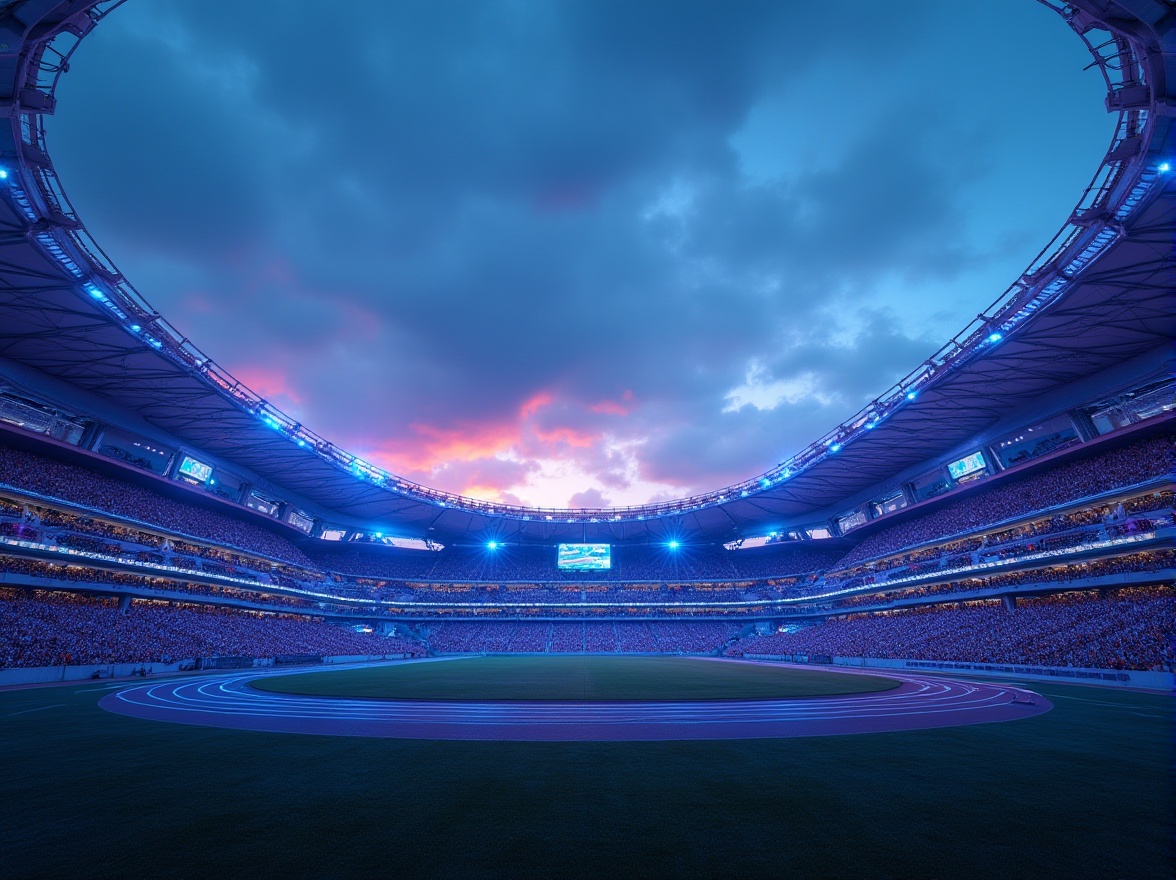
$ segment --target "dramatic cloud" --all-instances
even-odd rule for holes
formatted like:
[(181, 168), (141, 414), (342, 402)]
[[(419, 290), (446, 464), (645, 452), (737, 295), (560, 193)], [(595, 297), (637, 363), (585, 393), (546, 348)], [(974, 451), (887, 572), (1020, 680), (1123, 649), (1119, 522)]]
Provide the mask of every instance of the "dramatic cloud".
[(314, 430), (411, 480), (480, 497), (552, 506), (623, 506), (715, 488), (765, 470), (847, 417), (924, 359), (1001, 293), (1067, 216), (1111, 136), (1098, 77), (1062, 19), (1031, 0), (1001, 0), (978, 16), (932, 0), (884, 6), (848, 1), (802, 10), (781, 2), (590, 1), (343, 2), (310, 10), (216, 0), (133, 0), (113, 13), (79, 49), (48, 133), (55, 162), (86, 224), (145, 296), (219, 363)]

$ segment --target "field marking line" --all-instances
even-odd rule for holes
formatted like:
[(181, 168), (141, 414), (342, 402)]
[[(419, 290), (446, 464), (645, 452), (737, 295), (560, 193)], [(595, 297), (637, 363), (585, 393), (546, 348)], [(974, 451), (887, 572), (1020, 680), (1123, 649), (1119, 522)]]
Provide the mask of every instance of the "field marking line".
[(53, 704), (55, 705), (45, 706), (9, 713), (4, 717), (13, 717), (13, 716), (25, 714), (64, 706), (66, 704)]
[(1141, 708), (1131, 704), (1124, 704), (1101, 701), (1061, 694), (1055, 696), (1062, 698), (1072, 700), (1076, 700), (1103, 706), (1107, 706), (1132, 710)]

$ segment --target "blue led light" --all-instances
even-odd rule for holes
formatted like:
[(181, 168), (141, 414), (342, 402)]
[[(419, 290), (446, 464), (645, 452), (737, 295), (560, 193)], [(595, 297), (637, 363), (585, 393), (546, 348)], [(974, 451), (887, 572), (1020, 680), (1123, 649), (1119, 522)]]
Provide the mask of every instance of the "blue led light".
[(676, 540), (670, 540), (667, 545), (669, 549), (673, 550), (677, 550), (681, 544)]
[(762, 487), (766, 488), (770, 486), (770, 480), (766, 478), (765, 478), (761, 481)]
[(987, 338), (988, 343), (995, 343), (1000, 341), (1004, 336), (999, 332), (992, 332)]
[(6, 169), (0, 169), (0, 180), (8, 179), (9, 174)]
[(833, 443), (829, 448), (830, 452), (835, 453), (839, 451), (843, 446), (839, 443)]
[(492, 551), (497, 549), (499, 546), (498, 542), (494, 541), (489, 541), (487, 544), (487, 548)]
[(137, 324), (133, 324), (130, 329), (135, 332), (139, 332), (141, 330), (141, 326)]
[[(1171, 169), (1171, 164), (1166, 161), (1162, 162), (1158, 165), (1158, 171), (1161, 173), (1168, 173)], [(0, 172), (0, 179), (7, 174)]]
[(915, 390), (911, 390), (906, 393), (906, 399), (910, 400), (914, 400), (917, 394)]

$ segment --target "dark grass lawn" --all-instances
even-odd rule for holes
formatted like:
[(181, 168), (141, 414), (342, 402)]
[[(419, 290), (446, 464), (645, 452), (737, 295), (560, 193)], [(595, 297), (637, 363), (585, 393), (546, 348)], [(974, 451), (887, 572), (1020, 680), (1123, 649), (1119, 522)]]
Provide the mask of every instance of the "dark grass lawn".
[(258, 689), (291, 694), (381, 699), (496, 701), (507, 700), (552, 701), (652, 701), (768, 699), (875, 692), (899, 687), (895, 679), (749, 663), (670, 657), (576, 656), (495, 656), (304, 673), (261, 679), (252, 685)]
[(249, 733), (151, 722), (105, 713), (95, 705), (106, 689), (91, 685), (0, 693), (0, 875), (5, 878), (160, 877), (176, 878), (499, 877), (1159, 878), (1170, 876), (1169, 839), (1172, 810), (1172, 701), (1162, 696), (1058, 685), (1035, 685), (1057, 705), (1051, 713), (1015, 722), (930, 731), (804, 739), (673, 743), (464, 743)]

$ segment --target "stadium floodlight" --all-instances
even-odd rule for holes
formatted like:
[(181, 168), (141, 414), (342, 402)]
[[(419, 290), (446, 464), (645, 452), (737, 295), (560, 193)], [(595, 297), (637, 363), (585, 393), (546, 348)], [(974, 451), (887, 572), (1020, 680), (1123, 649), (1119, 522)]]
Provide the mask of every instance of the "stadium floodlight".
[(988, 343), (995, 343), (1000, 341), (1004, 336), (999, 332), (992, 332), (987, 338)]
[(917, 393), (915, 390), (911, 390), (906, 393), (906, 400), (913, 400), (917, 397)]
[(831, 453), (835, 453), (839, 451), (843, 446), (839, 443), (834, 443), (829, 446), (829, 450)]
[(668, 548), (672, 550), (677, 550), (681, 544), (676, 540), (672, 540), (667, 543)]
[(499, 545), (497, 541), (489, 541), (487, 544), (487, 548), (492, 551), (498, 549)]
[(0, 180), (8, 179), (9, 173), (6, 169), (0, 169)]
[[(1161, 173), (1168, 173), (1171, 169), (1171, 164), (1166, 161), (1162, 162), (1158, 165), (1158, 171)], [(6, 176), (6, 172), (0, 172), (0, 179)]]
[(764, 478), (761, 482), (763, 487), (765, 488), (769, 487), (771, 483), (769, 479), (768, 478)]
[(137, 332), (141, 331), (141, 326), (137, 324), (133, 324), (130, 328), (133, 332)]

